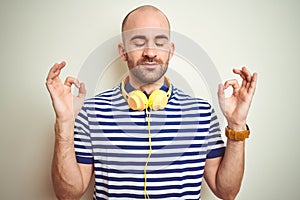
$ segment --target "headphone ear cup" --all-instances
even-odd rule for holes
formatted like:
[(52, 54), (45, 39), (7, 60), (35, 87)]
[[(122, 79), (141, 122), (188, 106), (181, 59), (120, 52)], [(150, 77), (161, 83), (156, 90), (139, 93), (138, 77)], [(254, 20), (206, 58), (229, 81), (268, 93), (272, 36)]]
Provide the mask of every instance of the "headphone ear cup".
[(153, 110), (159, 110), (165, 108), (165, 107), (167, 104), (168, 100), (168, 96), (166, 92), (162, 90), (157, 90), (153, 91), (149, 97), (149, 101), (148, 106)]
[(147, 108), (148, 108), (148, 101), (147, 97), (144, 93), (139, 90), (134, 90), (128, 94), (128, 98), (127, 101), (130, 108), (134, 110), (138, 110), (141, 111)]

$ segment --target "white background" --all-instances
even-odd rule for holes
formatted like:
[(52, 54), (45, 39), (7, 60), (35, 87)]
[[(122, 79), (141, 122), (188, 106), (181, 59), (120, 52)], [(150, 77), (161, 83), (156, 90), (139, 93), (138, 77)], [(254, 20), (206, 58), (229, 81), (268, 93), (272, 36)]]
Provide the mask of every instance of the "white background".
[[(237, 199), (246, 200), (286, 199), (291, 200), (299, 198), (300, 175), (298, 171), (300, 168), (298, 151), (299, 135), (299, 92), (300, 30), (300, 3), (296, 0), (264, 0), (240, 1), (236, 0), (222, 1), (180, 0), (164, 1), (146, 1), (160, 8), (169, 18), (173, 30), (191, 38), (204, 49), (213, 61), (223, 81), (237, 77), (232, 74), (231, 69), (245, 65), (259, 74), (259, 78), (255, 97), (249, 114), (248, 123), (251, 128), (251, 137), (246, 144), (246, 169), (242, 187)], [(40, 200), (55, 199), (51, 183), (50, 173), (54, 139), (53, 132), (54, 114), (45, 85), (45, 78), (51, 66), (56, 62), (66, 60), (68, 65), (62, 74), (63, 78), (69, 75), (77, 76), (82, 65), (92, 51), (112, 36), (119, 34), (121, 21), (129, 11), (145, 2), (134, 0), (87, 0), (83, 1), (67, 0), (38, 1), (30, 0), (0, 0), (0, 59), (1, 63), (0, 82), (1, 91), (0, 106), (1, 137), (0, 142), (0, 199), (8, 200), (21, 199)], [(215, 199), (204, 185), (203, 192), (203, 199)], [(176, 59), (170, 64), (176, 66), (175, 61), (182, 64), (182, 60)], [(100, 81), (102, 89), (107, 84)], [(90, 192), (82, 199), (89, 199)], [(205, 99), (210, 95), (204, 92)]]

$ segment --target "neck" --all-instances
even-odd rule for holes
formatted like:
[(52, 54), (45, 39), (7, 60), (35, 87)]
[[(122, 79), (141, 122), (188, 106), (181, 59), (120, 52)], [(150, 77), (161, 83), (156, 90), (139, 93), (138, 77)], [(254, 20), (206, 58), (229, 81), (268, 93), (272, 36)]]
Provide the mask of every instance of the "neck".
[(133, 87), (142, 91), (147, 92), (145, 93), (150, 94), (155, 90), (159, 89), (163, 86), (164, 82), (164, 77), (163, 77), (157, 81), (152, 83), (145, 83), (141, 82), (134, 77), (129, 75), (129, 82), (132, 86)]

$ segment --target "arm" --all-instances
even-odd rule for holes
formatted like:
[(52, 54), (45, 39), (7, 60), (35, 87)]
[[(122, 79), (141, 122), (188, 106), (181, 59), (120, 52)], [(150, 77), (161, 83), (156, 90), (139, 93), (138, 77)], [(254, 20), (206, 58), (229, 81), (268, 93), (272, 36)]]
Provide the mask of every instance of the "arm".
[[(84, 84), (79, 82), (74, 78), (68, 77), (63, 85), (59, 77), (60, 71), (66, 65), (65, 61), (59, 64), (56, 64), (51, 68), (47, 77), (46, 85), (51, 97), (56, 116), (55, 131), (55, 144), (52, 165), (52, 175), (54, 190), (59, 200), (60, 199), (80, 199), (84, 192), (88, 186), (93, 170), (92, 165), (78, 164), (76, 160), (74, 146), (74, 127), (75, 117), (79, 112), (83, 104), (84, 98), (86, 93)], [(76, 97), (71, 94), (71, 85), (74, 84), (79, 90), (78, 96)]]
[(218, 197), (225, 200), (231, 200), (235, 198), (239, 191), (241, 184), (243, 176), (244, 170), (244, 141), (234, 141), (228, 140), (226, 150), (224, 156), (211, 159), (207, 159), (205, 167), (205, 171), (204, 176), (206, 181), (214, 194)]
[[(211, 159), (207, 159), (204, 175), (209, 186), (215, 195), (221, 198), (230, 200), (235, 198), (239, 192), (244, 172), (244, 163), (245, 141), (236, 141), (228, 139), (225, 153), (223, 157)], [(221, 109), (228, 123), (228, 127), (233, 130), (238, 131), (246, 130), (246, 120), (256, 86), (257, 76), (255, 72), (252, 76), (244, 66), (242, 70), (234, 69), (233, 72), (240, 75), (243, 80), (241, 87), (236, 80), (230, 80), (225, 82), (224, 86), (220, 84), (218, 95)], [(231, 97), (227, 98), (224, 97), (224, 90), (230, 86), (233, 87), (233, 93)]]

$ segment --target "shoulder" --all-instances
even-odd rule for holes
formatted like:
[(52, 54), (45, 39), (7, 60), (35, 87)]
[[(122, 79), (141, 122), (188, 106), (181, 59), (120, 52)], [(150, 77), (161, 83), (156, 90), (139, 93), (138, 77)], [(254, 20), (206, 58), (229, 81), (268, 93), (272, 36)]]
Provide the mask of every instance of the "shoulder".
[(212, 107), (209, 101), (202, 98), (197, 97), (193, 97), (190, 95), (181, 90), (180, 89), (173, 86), (173, 90), (172, 99), (173, 101), (182, 105), (183, 106), (200, 106), (204, 108), (211, 109)]
[(91, 98), (86, 99), (84, 102), (83, 109), (86, 110), (96, 110), (101, 111), (110, 110), (113, 108), (118, 108), (122, 107), (126, 105), (126, 102), (123, 97), (120, 90), (120, 86), (118, 85), (113, 88), (106, 90), (98, 94)]
[(120, 91), (120, 87), (118, 86), (113, 87), (115, 88), (108, 89), (98, 94), (93, 97), (86, 99), (84, 102), (85, 105), (89, 104), (106, 103), (110, 103), (110, 102), (118, 100), (122, 98), (121, 92)]

